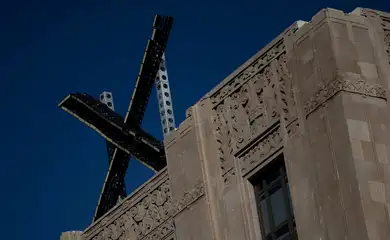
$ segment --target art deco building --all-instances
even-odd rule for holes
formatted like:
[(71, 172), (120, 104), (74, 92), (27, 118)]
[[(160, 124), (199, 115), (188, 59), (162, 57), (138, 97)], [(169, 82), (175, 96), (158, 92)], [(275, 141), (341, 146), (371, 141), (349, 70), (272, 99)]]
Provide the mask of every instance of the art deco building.
[(308, 22), (298, 21), (288, 28), (187, 110), (187, 117), (165, 141), (168, 166), (126, 198), (123, 202), (86, 229), (83, 234), (85, 240), (171, 240), (277, 240), (297, 239), (304, 240), (380, 240), (390, 239), (390, 109), (388, 99), (390, 76), (390, 14), (374, 10), (358, 8), (350, 14), (330, 8), (321, 10)]

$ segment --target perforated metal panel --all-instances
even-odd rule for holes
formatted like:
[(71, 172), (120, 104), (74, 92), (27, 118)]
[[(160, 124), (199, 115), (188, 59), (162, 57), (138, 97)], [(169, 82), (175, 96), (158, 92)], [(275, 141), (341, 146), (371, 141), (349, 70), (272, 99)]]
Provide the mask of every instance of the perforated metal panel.
[(175, 121), (173, 111), (173, 107), (170, 88), (169, 84), (168, 75), (166, 64), (165, 54), (164, 53), (161, 61), (159, 70), (157, 74), (155, 82), (158, 101), (159, 110), (162, 129), (164, 137), (176, 129)]

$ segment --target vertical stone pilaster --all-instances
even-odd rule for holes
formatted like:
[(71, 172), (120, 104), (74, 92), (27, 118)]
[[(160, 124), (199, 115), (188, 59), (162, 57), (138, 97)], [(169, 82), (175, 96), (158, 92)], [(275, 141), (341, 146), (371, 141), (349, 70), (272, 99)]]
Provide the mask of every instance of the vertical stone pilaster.
[(180, 125), (178, 129), (169, 136), (165, 141), (168, 166), (168, 170), (170, 178), (172, 197), (176, 209), (181, 209), (174, 214), (173, 218), (175, 225), (175, 229), (176, 239), (201, 239), (210, 240), (215, 239), (214, 235), (214, 231), (210, 214), (209, 202), (205, 195), (205, 181), (202, 162), (203, 157), (202, 140), (199, 136), (201, 129), (201, 124), (198, 120), (198, 114), (195, 108), (186, 120)]
[(388, 74), (383, 69), (383, 60), (374, 44), (381, 37), (374, 30), (373, 26), (365, 17), (356, 15), (347, 15), (338, 10), (326, 9), (314, 16), (311, 22), (299, 30), (293, 44), (295, 56), (289, 61), (294, 80), (299, 86), (298, 101), (302, 106), (298, 114), (302, 124), (300, 132), (287, 140), (285, 152), (286, 156), (295, 214), (300, 239), (386, 239), (389, 235), (388, 201), (386, 189), (390, 187), (386, 182), (389, 170), (387, 162), (386, 143), (390, 141), (387, 124), (390, 120), (386, 94)]

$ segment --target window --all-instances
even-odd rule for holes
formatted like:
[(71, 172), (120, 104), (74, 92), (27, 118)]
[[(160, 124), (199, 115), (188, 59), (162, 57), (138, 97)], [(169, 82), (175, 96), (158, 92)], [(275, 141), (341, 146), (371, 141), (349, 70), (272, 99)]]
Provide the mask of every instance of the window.
[(268, 240), (294, 240), (298, 239), (297, 236), (289, 189), (285, 166), (283, 156), (281, 155), (278, 157), (256, 175), (251, 181), (254, 186), (257, 207), (263, 239)]

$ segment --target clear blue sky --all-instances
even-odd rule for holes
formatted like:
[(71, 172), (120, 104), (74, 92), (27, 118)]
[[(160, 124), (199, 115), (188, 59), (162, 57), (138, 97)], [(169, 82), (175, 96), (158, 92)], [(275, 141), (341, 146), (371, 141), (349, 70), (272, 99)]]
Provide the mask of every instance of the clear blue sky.
[[(104, 140), (96, 133), (56, 106), (70, 92), (85, 92), (97, 96), (103, 90), (113, 91), (116, 110), (123, 115), (127, 108), (142, 58), (147, 39), (151, 36), (151, 27), (155, 13), (175, 16), (175, 22), (166, 53), (174, 107), (177, 123), (184, 119), (185, 110), (237, 67), (297, 19), (308, 20), (322, 8), (328, 6), (350, 12), (358, 5), (390, 11), (389, 0), (358, 1), (346, 0), (331, 0), (324, 4), (319, 1), (258, 1), (244, 0), (154, 1), (150, 0), (136, 1), (113, 0), (109, 1), (75, 0), (48, 1), (43, 0), (27, 1), (18, 0), (8, 1), (0, 2), (0, 46), (1, 112), (0, 177), (1, 239), (30, 239), (49, 240), (58, 239), (62, 231), (87, 228), (91, 221), (108, 166)], [(143, 127), (158, 138), (162, 138), (158, 116), (155, 92), (153, 92), (148, 107)], [(150, 177), (151, 173), (133, 160), (128, 171), (127, 183), (128, 189), (134, 189)]]

